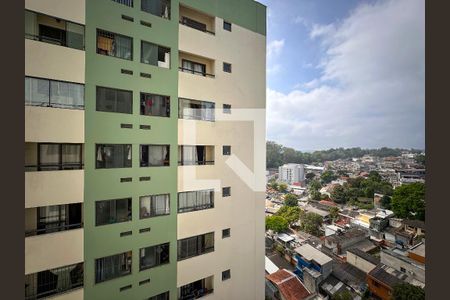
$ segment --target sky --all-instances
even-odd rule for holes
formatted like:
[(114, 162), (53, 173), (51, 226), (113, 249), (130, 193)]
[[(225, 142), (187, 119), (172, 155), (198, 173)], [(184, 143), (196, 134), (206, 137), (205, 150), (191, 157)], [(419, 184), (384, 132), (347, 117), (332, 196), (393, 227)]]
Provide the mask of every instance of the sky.
[(320, 150), (341, 147), (379, 148), (384, 147), (415, 148), (423, 149), (425, 144), (425, 9), (423, 0), (258, 0), (267, 6), (267, 139), (303, 151)]

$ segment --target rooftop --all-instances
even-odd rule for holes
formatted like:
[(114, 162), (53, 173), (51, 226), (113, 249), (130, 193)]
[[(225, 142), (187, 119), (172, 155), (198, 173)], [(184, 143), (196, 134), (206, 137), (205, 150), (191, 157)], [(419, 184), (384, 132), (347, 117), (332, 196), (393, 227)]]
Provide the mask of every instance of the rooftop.
[(296, 275), (287, 270), (283, 269), (271, 274), (266, 276), (266, 278), (276, 285), (283, 296), (286, 300), (301, 300), (306, 298), (312, 294), (304, 286), (301, 282)]
[(325, 238), (327, 240), (331, 242), (335, 242), (337, 243), (344, 240), (348, 239), (363, 236), (367, 236), (366, 231), (362, 230), (358, 228), (353, 228), (341, 233), (337, 233), (329, 236)]
[(265, 269), (267, 273), (272, 274), (278, 271), (279, 269), (266, 255), (265, 258)]
[(308, 205), (303, 208), (308, 212), (312, 212), (317, 214), (323, 217), (325, 217), (329, 215), (330, 214), (329, 211), (322, 210), (314, 207), (310, 205)]
[(368, 273), (368, 274), (377, 280), (385, 284), (390, 287), (392, 287), (395, 285), (403, 282), (403, 280), (392, 274), (395, 274), (389, 269), (393, 269), (381, 264)]
[(319, 250), (315, 248), (308, 244), (306, 244), (296, 248), (295, 251), (297, 253), (309, 261), (313, 260), (321, 265), (323, 265), (327, 263), (332, 261), (332, 258), (331, 258), (323, 253)]
[(380, 259), (359, 249), (357, 248), (352, 248), (346, 251), (352, 253), (357, 256), (362, 258), (367, 261), (373, 264), (377, 265), (380, 263)]
[(425, 222), (418, 220), (408, 220), (406, 219), (402, 222), (406, 225), (417, 228), (425, 229)]
[(341, 263), (334, 260), (332, 274), (341, 281), (357, 290), (366, 283), (366, 273), (352, 265), (348, 263)]
[(420, 244), (410, 249), (409, 252), (413, 253), (420, 256), (425, 257), (425, 244), (423, 243), (421, 244)]

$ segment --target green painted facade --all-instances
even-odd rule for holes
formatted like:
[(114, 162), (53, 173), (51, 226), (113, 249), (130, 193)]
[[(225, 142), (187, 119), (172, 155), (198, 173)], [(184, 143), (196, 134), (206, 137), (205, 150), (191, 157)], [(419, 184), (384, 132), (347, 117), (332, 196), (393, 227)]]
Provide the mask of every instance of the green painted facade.
[[(250, 0), (171, 0), (171, 19), (167, 20), (141, 11), (141, 0), (134, 0), (134, 7), (128, 7), (110, 0), (86, 0), (86, 29), (85, 104), (85, 143), (84, 238), (85, 277), (84, 284), (84, 298), (88, 300), (144, 299), (170, 290), (170, 299), (177, 299), (177, 177), (178, 69), (178, 35), (179, 3), (218, 17), (261, 34), (266, 35), (265, 6)], [(132, 197), (132, 221), (95, 227), (95, 201)], [(96, 86), (101, 86), (133, 91), (133, 114), (127, 114), (96, 111)], [(127, 60), (96, 53), (96, 32), (97, 28), (128, 36), (133, 38), (133, 60)], [(132, 274), (95, 284), (95, 259), (125, 252), (132, 250)], [(132, 144), (132, 168), (96, 169), (95, 164), (96, 155), (95, 144)], [(139, 167), (139, 144), (170, 144), (170, 167)], [(170, 193), (170, 215), (139, 220), (139, 196)], [(140, 116), (140, 91), (170, 96), (170, 118), (144, 116)], [(170, 242), (170, 263), (139, 272), (139, 248)], [(141, 40), (147, 41), (170, 48), (170, 69), (161, 68), (141, 63), (140, 56)], [(152, 75), (151, 79), (140, 77), (141, 71)], [(133, 124), (133, 129), (121, 128), (122, 123)], [(151, 176), (151, 181), (139, 181), (140, 176)], [(132, 177), (132, 182), (119, 182), (122, 177)], [(121, 69), (133, 70), (133, 75), (122, 74)], [(120, 233), (131, 230), (133, 235), (120, 237)], [(151, 125), (151, 130), (138, 129), (140, 125)], [(139, 229), (151, 227), (151, 232), (139, 233)], [(134, 18), (133, 22), (122, 19), (122, 14)], [(151, 28), (141, 25), (140, 20), (153, 24)], [(139, 286), (139, 282), (150, 278), (150, 283)], [(132, 284), (132, 288), (120, 292), (120, 288)]]
[[(140, 11), (140, 1), (135, 0), (133, 8), (108, 0), (88, 0), (86, 4), (85, 140), (84, 254), (85, 258), (85, 274), (84, 291), (85, 299), (109, 299), (144, 299), (169, 290), (172, 300), (177, 298), (176, 279), (177, 249), (176, 245), (177, 215), (176, 211), (177, 195), (177, 130), (178, 108), (178, 1), (172, 1), (171, 21)], [(95, 201), (121, 198), (132, 197), (132, 221), (128, 222), (95, 227)], [(132, 37), (133, 41), (133, 61), (96, 54), (96, 32), (97, 28)], [(127, 114), (96, 111), (96, 85), (133, 91), (133, 114)], [(95, 144), (132, 144), (132, 168), (102, 169), (95, 169)], [(124, 252), (132, 250), (132, 274), (95, 284), (95, 259)], [(170, 144), (170, 167), (139, 167), (139, 144)], [(139, 220), (139, 196), (170, 193), (170, 215)], [(170, 96), (170, 118), (144, 116), (140, 116), (140, 91)], [(170, 263), (139, 272), (139, 248), (170, 242)], [(170, 69), (161, 68), (141, 63), (140, 58), (141, 40), (150, 42), (171, 48)], [(134, 124), (132, 129), (121, 128), (121, 123)], [(151, 73), (151, 79), (140, 77), (140, 72)], [(139, 181), (139, 176), (151, 176), (151, 181)], [(131, 236), (120, 237), (120, 232), (133, 231)], [(121, 18), (123, 14), (134, 18), (134, 23)], [(151, 125), (151, 130), (141, 130), (138, 125)], [(132, 182), (119, 182), (122, 177), (132, 177)], [(133, 70), (133, 75), (122, 74), (121, 69)], [(139, 229), (151, 227), (151, 232), (139, 233)], [(153, 24), (151, 28), (141, 25), (140, 20)], [(139, 281), (150, 279), (150, 283), (139, 286)], [(132, 288), (120, 292), (120, 288), (131, 284)]]

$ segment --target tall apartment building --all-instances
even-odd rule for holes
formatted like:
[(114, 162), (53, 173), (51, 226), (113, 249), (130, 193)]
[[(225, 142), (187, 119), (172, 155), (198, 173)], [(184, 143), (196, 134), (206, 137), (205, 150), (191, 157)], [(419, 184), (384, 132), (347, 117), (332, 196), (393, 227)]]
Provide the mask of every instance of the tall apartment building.
[[(266, 7), (252, 0), (25, 0), (25, 7), (25, 271), (25, 299), (153, 299), (264, 299), (264, 189), (254, 188), (261, 182), (264, 187), (265, 153), (265, 121), (254, 123), (251, 116), (265, 110)], [(254, 175), (253, 185), (241, 178), (247, 171)], [(237, 161), (243, 171), (238, 173), (231, 163)]]
[(279, 180), (290, 184), (304, 182), (305, 180), (305, 169), (303, 164), (299, 164), (289, 163), (279, 167)]

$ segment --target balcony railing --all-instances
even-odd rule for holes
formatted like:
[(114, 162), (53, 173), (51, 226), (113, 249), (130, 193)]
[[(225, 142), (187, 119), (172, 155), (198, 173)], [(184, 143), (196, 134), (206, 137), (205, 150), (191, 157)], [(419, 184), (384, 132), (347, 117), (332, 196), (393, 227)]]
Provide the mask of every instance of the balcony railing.
[(179, 21), (179, 23), (186, 26), (212, 35), (215, 35), (215, 32), (207, 30), (206, 27), (207, 26), (200, 26), (196, 24), (202, 24), (196, 22), (187, 18), (183, 17), (183, 19)]
[(197, 70), (187, 68), (179, 67), (179, 70), (183, 72), (189, 73), (197, 75), (200, 75), (206, 77), (215, 78), (215, 75), (200, 71), (195, 71)]
[[(26, 231), (25, 234), (26, 237), (51, 233), (56, 232), (64, 231), (82, 228), (83, 227), (83, 223), (70, 224), (59, 224), (61, 223), (56, 221), (52, 223), (46, 223), (44, 224), (48, 227), (47, 228), (43, 228), (31, 230)], [(53, 223), (54, 227), (51, 226)]]
[(180, 166), (189, 165), (214, 165), (215, 160), (209, 161), (205, 160), (199, 161), (200, 160), (190, 161), (185, 160), (181, 161), (178, 161), (178, 163)]
[(27, 300), (38, 299), (66, 292), (73, 289), (83, 286), (83, 263), (80, 263), (30, 274), (25, 276), (25, 299)]
[(65, 170), (78, 170), (83, 169), (84, 165), (83, 163), (61, 163), (59, 164), (49, 164), (29, 165), (25, 165), (25, 171), (46, 171)]

